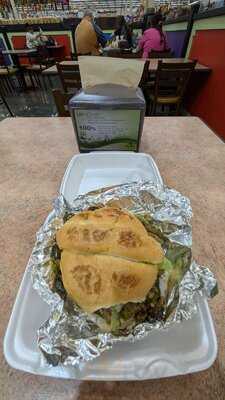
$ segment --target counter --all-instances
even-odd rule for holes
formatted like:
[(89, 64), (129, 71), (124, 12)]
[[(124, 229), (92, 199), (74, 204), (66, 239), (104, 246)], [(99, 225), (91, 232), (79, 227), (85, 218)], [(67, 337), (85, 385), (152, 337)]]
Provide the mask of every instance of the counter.
[[(224, 400), (225, 352), (225, 321), (224, 306), (225, 284), (224, 267), (225, 263), (224, 240), (225, 212), (224, 206), (225, 190), (224, 180), (225, 160), (225, 147), (218, 137), (198, 118), (184, 117), (153, 117), (145, 119), (140, 151), (152, 154), (166, 183), (190, 198), (194, 212), (193, 225), (193, 253), (198, 262), (204, 265), (210, 265), (218, 280), (220, 292), (210, 303), (218, 340), (219, 350), (217, 359), (210, 369), (194, 374), (167, 379), (139, 382), (88, 382), (54, 379), (32, 375), (11, 369), (5, 361), (2, 352), (0, 358), (0, 380), (2, 400), (115, 400), (119, 399), (124, 400)], [(68, 161), (77, 151), (71, 118), (17, 118), (7, 119), (0, 123), (0, 147), (2, 154), (0, 158), (1, 184), (0, 202), (1, 216), (0, 248), (1, 252), (1, 289), (0, 293), (1, 307), (0, 336), (2, 341), (23, 273), (35, 240), (35, 234), (51, 209), (52, 202), (56, 195)]]

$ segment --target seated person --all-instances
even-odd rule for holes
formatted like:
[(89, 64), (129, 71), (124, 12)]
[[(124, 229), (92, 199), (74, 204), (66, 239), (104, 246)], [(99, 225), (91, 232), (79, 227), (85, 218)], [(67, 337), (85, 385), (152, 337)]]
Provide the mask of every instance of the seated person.
[(144, 32), (138, 43), (138, 48), (139, 50), (143, 50), (143, 54), (142, 57), (144, 58), (148, 58), (151, 51), (151, 50), (160, 51), (164, 51), (169, 50), (166, 34), (163, 32), (162, 27), (162, 17), (160, 14), (156, 14), (151, 18), (150, 23), (150, 28), (144, 31)]
[(100, 44), (103, 48), (106, 43), (106, 39), (103, 32), (101, 30), (94, 22), (94, 20), (92, 12), (88, 10), (85, 10), (83, 18), (76, 28), (75, 33), (75, 38), (76, 50), (78, 55), (100, 55)]
[(28, 24), (26, 26), (27, 33), (26, 34), (26, 47), (29, 49), (36, 49), (39, 45), (40, 47), (41, 41), (41, 37), (42, 33), (40, 32), (34, 32), (34, 30), (32, 26)]

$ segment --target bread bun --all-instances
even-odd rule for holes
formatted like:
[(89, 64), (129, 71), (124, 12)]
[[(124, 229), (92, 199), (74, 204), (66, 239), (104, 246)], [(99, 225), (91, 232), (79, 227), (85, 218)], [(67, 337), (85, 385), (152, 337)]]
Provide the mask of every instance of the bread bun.
[(153, 237), (149, 236), (143, 224), (134, 216), (126, 211), (118, 208), (105, 207), (94, 211), (88, 211), (77, 214), (67, 221), (61, 229), (57, 233), (56, 237), (58, 246), (62, 249), (73, 250), (80, 252), (99, 254), (105, 254), (115, 256), (128, 258), (133, 260), (155, 264), (162, 262), (164, 255), (161, 246)]
[(129, 302), (140, 302), (144, 300), (148, 292), (153, 286), (156, 280), (158, 271), (157, 266), (128, 260), (123, 258), (97, 254), (93, 255), (87, 254), (81, 254), (68, 250), (64, 250), (62, 254), (60, 267), (61, 268), (63, 284), (68, 294), (85, 312), (92, 313), (102, 308), (107, 308), (112, 306)]
[(141, 222), (133, 215), (125, 210), (113, 207), (104, 207), (93, 211), (87, 211), (79, 213), (70, 218), (56, 234), (57, 243), (62, 251), (60, 265), (63, 283), (68, 294), (85, 312), (92, 313), (102, 308), (125, 304), (129, 302), (142, 302), (155, 283), (158, 272), (158, 264), (163, 261), (164, 255), (160, 243), (150, 236)]

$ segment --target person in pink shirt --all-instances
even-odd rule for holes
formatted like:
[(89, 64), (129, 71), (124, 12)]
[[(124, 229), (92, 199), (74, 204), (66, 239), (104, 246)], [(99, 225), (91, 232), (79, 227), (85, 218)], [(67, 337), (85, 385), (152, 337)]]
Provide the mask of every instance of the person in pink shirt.
[(161, 15), (157, 14), (152, 17), (151, 22), (151, 27), (144, 32), (143, 35), (140, 39), (138, 45), (139, 50), (143, 50), (142, 58), (148, 58), (151, 50), (161, 51), (165, 51), (169, 49), (166, 34), (163, 32), (162, 27), (162, 19)]

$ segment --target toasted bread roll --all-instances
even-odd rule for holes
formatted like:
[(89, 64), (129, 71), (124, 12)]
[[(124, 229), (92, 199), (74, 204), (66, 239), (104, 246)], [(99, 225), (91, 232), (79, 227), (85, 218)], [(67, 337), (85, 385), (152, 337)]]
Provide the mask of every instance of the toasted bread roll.
[(103, 254), (127, 258), (134, 260), (156, 264), (162, 262), (164, 255), (160, 244), (153, 237), (149, 236), (144, 226), (136, 217), (124, 210), (117, 208), (106, 207), (93, 211), (88, 211), (77, 214), (67, 221), (61, 229), (57, 233), (56, 238), (58, 246), (62, 249), (73, 250), (84, 253)]
[(157, 277), (158, 269), (156, 265), (145, 264), (121, 258), (105, 255), (96, 254), (94, 255), (77, 253), (70, 250), (65, 250), (62, 252), (60, 268), (61, 266), (63, 284), (69, 296), (86, 312), (91, 313), (103, 308), (105, 308), (120, 304), (124, 304), (128, 302), (140, 302), (144, 300), (148, 292), (153, 286)]

